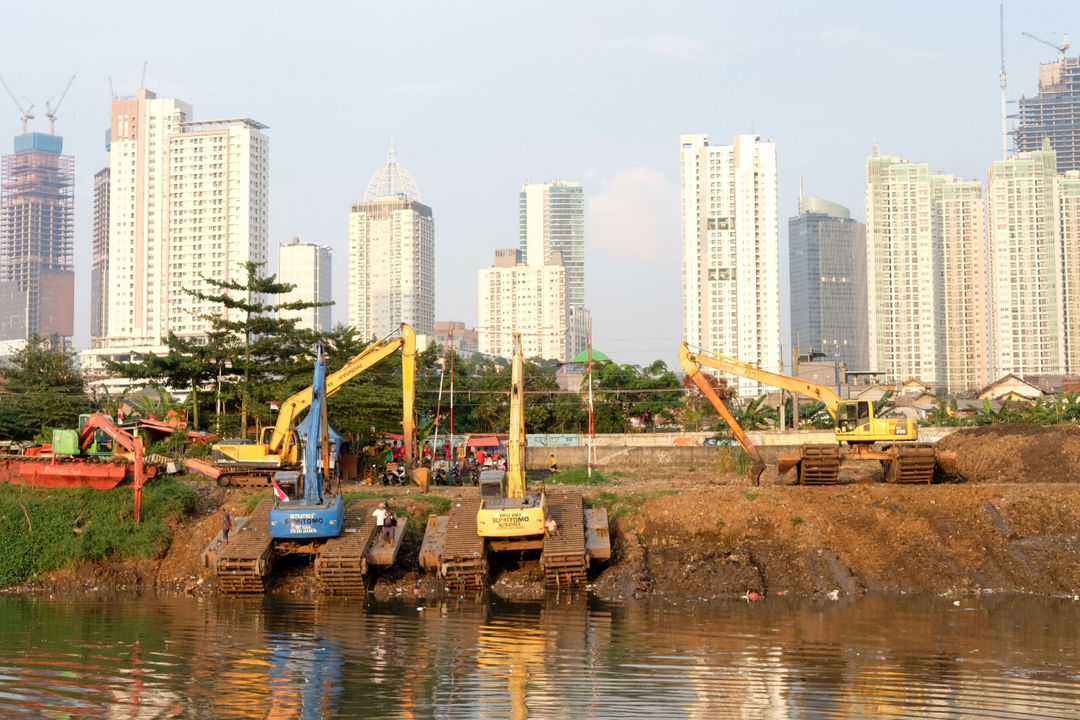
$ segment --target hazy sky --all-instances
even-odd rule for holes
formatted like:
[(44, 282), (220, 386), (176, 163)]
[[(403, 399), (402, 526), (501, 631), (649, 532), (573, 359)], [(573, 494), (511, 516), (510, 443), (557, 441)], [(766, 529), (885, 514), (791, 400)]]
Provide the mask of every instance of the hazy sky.
[[(334, 248), (335, 322), (346, 321), (347, 214), (385, 158), (391, 141), (436, 219), (436, 318), (476, 325), (477, 270), (492, 265), (493, 250), (518, 243), (518, 194), (523, 181), (578, 180), (586, 189), (586, 298), (594, 319), (594, 345), (619, 362), (643, 364), (660, 357), (674, 367), (681, 335), (680, 299), (679, 134), (708, 133), (713, 144), (727, 144), (735, 134), (754, 133), (776, 142), (779, 168), (781, 267), (786, 274), (787, 218), (795, 212), (800, 176), (807, 192), (844, 204), (864, 220), (865, 160), (876, 141), (884, 154), (899, 155), (941, 171), (983, 181), (990, 162), (1000, 157), (999, 21), (998, 2), (584, 2), (276, 2), (240, 3), (191, 0), (182, 3), (24, 2), (4, 5), (0, 75), (39, 109), (30, 129), (46, 132), (45, 101), (59, 96), (72, 73), (78, 75), (58, 114), (57, 130), (76, 162), (77, 347), (87, 346), (93, 173), (108, 163), (103, 139), (109, 123), (111, 77), (118, 95), (134, 95), (147, 62), (146, 88), (191, 103), (197, 120), (247, 116), (269, 125), (271, 168), (270, 253), (294, 236)], [(1056, 51), (1021, 35), (1024, 30), (1058, 42), (1077, 16), (1075, 0), (1005, 5), (1008, 98), (1035, 94), (1039, 63), (1056, 60)], [(10, 138), (20, 132), (19, 113), (5, 93), (0, 98), (0, 150), (11, 152)]]

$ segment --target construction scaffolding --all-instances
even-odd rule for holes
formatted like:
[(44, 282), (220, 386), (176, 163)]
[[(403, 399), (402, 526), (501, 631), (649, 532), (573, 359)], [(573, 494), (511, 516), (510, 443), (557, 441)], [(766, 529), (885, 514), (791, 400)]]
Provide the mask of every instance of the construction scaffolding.
[(0, 166), (0, 283), (24, 295), (26, 306), (26, 337), (56, 335), (69, 338), (73, 333), (74, 160), (73, 156), (60, 154), (60, 137), (34, 133), (27, 133), (16, 137), (15, 153), (3, 156)]
[(1080, 58), (1072, 57), (1041, 65), (1038, 94), (1032, 98), (1020, 98), (1019, 103), (1019, 125), (1015, 132), (1017, 152), (1031, 152), (1041, 149), (1044, 138), (1050, 140), (1051, 147), (1056, 151), (1058, 172), (1080, 169)]

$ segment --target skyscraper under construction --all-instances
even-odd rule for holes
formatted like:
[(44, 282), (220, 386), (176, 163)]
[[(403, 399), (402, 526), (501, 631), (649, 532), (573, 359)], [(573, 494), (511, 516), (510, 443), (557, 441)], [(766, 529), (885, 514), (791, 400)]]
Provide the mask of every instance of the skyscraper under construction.
[(7, 347), (0, 348), (0, 354), (7, 354), (28, 337), (47, 337), (57, 335), (69, 343), (73, 330), (74, 158), (62, 153), (62, 138), (55, 135), (25, 131), (14, 139), (14, 153), (4, 156), (0, 168), (0, 305), (0, 343)]
[(1043, 139), (1048, 139), (1057, 157), (1057, 170), (1062, 173), (1071, 170), (1080, 170), (1080, 57), (1061, 57), (1057, 62), (1041, 64), (1037, 96), (1030, 98), (1020, 98), (1019, 103), (1019, 125), (1016, 131), (1016, 152), (1034, 152), (1042, 149)]

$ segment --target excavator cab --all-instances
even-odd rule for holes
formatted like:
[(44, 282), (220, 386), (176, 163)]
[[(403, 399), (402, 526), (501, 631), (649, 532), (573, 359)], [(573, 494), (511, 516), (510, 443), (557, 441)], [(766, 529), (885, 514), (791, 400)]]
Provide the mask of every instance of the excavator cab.
[(862, 429), (868, 432), (873, 416), (873, 408), (871, 402), (864, 400), (856, 400), (858, 401), (842, 402), (837, 409), (837, 427), (840, 432), (853, 433)]

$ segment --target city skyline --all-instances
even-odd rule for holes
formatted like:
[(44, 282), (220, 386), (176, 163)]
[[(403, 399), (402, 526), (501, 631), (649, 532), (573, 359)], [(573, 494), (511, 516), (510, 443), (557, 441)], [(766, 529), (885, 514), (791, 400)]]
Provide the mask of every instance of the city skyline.
[[(89, 299), (92, 175), (107, 162), (103, 146), (111, 76), (120, 95), (130, 95), (139, 84), (194, 103), (198, 118), (252, 116), (266, 122), (274, 139), (270, 243), (298, 236), (345, 253), (344, 209), (356, 199), (392, 137), (439, 215), (436, 318), (475, 324), (475, 284), (465, 281), (490, 258), (490, 248), (511, 246), (515, 196), (523, 181), (572, 176), (586, 187), (594, 345), (621, 362), (673, 361), (679, 338), (678, 169), (670, 153), (671, 138), (701, 128), (724, 138), (751, 131), (778, 144), (780, 219), (795, 216), (798, 178), (803, 176), (807, 192), (843, 204), (861, 219), (865, 159), (875, 139), (887, 151), (965, 178), (984, 179), (990, 162), (1000, 156), (998, 4), (966, 3), (945, 7), (919, 3), (892, 8), (843, 4), (813, 9), (794, 4), (761, 10), (703, 5), (619, 13), (603, 5), (580, 10), (568, 26), (539, 16), (526, 33), (513, 29), (520, 10), (498, 7), (460, 17), (433, 7), (407, 36), (392, 32), (396, 13), (330, 6), (342, 19), (331, 28), (281, 22), (272, 10), (239, 40), (228, 28), (248, 16), (240, 9), (218, 8), (222, 16), (200, 37), (193, 19), (164, 17), (150, 7), (133, 13), (102, 14), (76, 6), (56, 14), (54, 44), (64, 51), (40, 57), (21, 36), (0, 51), (0, 71), (18, 95), (43, 100), (58, 93), (73, 69), (80, 73), (57, 119), (57, 131), (76, 160), (76, 298)], [(1054, 51), (1019, 35), (1023, 29), (1053, 39), (1072, 15), (1064, 2), (1037, 7), (1005, 7), (1010, 99), (1035, 95), (1040, 63), (1056, 59)], [(348, 87), (353, 66), (386, 52), (390, 42), (404, 59), (394, 79), (364, 83), (344, 95), (329, 88)], [(557, 53), (522, 85), (505, 82), (534, 66), (532, 48), (555, 46)], [(821, 89), (846, 87), (859, 93), (859, 103), (833, 109)], [(19, 133), (19, 113), (9, 104), (0, 114), (0, 139)], [(336, 264), (334, 322), (345, 320), (343, 268)], [(278, 57), (277, 46), (292, 41), (310, 51), (302, 62)], [(106, 33), (126, 37), (124, 46), (103, 54), (96, 39)], [(79, 302), (76, 345), (86, 346), (87, 302)], [(786, 276), (786, 222), (781, 222), (781, 278)], [(10, 9), (12, 23), (32, 21), (28, 7)], [(449, 42), (443, 29), (456, 21), (465, 35)], [(319, 133), (310, 133), (313, 104), (321, 103)], [(712, 77), (710, 94), (690, 92), (705, 75)], [(570, 102), (582, 107), (568, 116), (553, 110)], [(932, 16), (915, 31), (909, 16)], [(366, 29), (355, 36), (353, 16), (363, 18)], [(40, 118), (28, 129), (45, 130)], [(788, 112), (796, 104), (810, 112)]]

